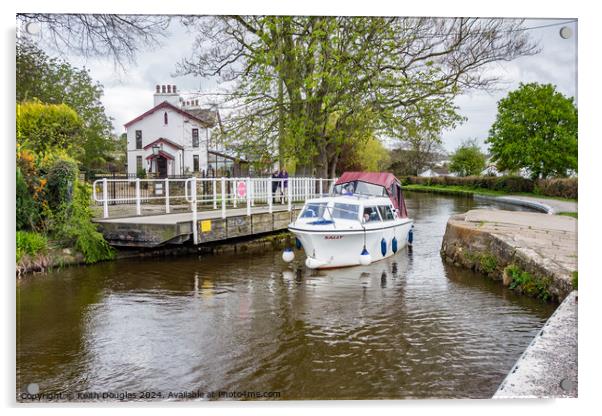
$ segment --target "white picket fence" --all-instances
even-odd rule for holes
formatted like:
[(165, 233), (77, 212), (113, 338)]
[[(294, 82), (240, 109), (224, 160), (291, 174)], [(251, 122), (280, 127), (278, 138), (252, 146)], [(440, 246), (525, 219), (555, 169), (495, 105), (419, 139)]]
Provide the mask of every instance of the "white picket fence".
[(200, 204), (203, 209), (221, 209), (222, 218), (226, 218), (228, 209), (247, 207), (246, 214), (251, 215), (251, 208), (259, 204), (268, 206), (268, 211), (272, 212), (274, 204), (286, 205), (290, 212), (293, 202), (300, 202), (330, 193), (337, 179), (330, 179), (307, 177), (290, 177), (286, 179), (262, 178), (200, 178), (193, 177), (184, 179), (120, 179), (102, 178), (93, 182), (93, 200), (99, 205), (103, 205), (103, 218), (109, 218), (109, 205), (120, 204), (136, 205), (136, 215), (141, 215), (143, 204), (151, 203), (156, 204), (156, 200), (163, 200), (165, 205), (164, 213), (169, 214), (174, 201), (183, 202), (190, 205), (190, 211), (196, 213)]

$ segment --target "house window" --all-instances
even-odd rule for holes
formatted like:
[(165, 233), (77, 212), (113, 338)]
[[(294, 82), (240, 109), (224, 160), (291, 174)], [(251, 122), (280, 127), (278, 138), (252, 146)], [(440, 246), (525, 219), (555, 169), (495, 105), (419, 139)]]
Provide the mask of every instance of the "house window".
[(195, 172), (199, 172), (199, 155), (193, 155), (193, 171)]
[(168, 116), (167, 112), (164, 112), (164, 124), (167, 125), (168, 123)]
[(193, 128), (192, 131), (192, 146), (196, 148), (197, 147), (199, 147), (199, 132), (198, 128)]
[(137, 173), (141, 171), (143, 167), (142, 162), (142, 156), (137, 156), (136, 159), (136, 171)]
[(137, 130), (135, 131), (136, 145), (136, 149), (142, 149), (142, 132), (141, 130)]

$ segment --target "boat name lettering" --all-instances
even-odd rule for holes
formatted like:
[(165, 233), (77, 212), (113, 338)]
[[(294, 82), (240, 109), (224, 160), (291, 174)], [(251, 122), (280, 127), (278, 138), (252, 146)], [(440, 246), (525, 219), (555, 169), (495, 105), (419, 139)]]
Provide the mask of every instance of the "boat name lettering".
[(341, 235), (325, 235), (325, 237), (324, 238), (328, 240), (336, 240), (341, 239), (344, 237)]

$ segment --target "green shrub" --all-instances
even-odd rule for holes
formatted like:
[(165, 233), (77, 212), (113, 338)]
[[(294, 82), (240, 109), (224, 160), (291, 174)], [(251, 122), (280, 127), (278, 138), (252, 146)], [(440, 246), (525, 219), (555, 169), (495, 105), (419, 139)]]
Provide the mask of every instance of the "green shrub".
[(16, 236), (16, 257), (17, 263), (21, 259), (23, 255), (27, 254), (31, 256), (34, 256), (39, 253), (47, 252), (48, 243), (46, 237), (40, 234), (33, 232), (21, 231), (17, 231)]
[(65, 245), (74, 246), (77, 251), (81, 252), (84, 256), (86, 263), (94, 263), (99, 261), (113, 259), (115, 256), (115, 251), (106, 241), (103, 236), (97, 229), (95, 224), (91, 221), (92, 215), (89, 205), (91, 190), (88, 184), (77, 183), (74, 189), (72, 203), (63, 205), (60, 215), (56, 220), (55, 225), (55, 236)]
[(480, 263), (481, 269), (485, 272), (489, 274), (496, 270), (496, 269), (498, 265), (497, 260), (493, 255), (485, 253), (481, 255), (480, 259)]
[(39, 211), (38, 206), (33, 199), (31, 195), (27, 184), (24, 179), (20, 168), (17, 168), (16, 173), (16, 226), (17, 230), (22, 230), (26, 229), (30, 230), (34, 228), (39, 219)]
[(535, 188), (536, 193), (547, 196), (560, 197), (574, 199), (578, 198), (578, 178), (557, 178), (555, 179), (543, 179), (537, 180)]
[(457, 177), (450, 176), (428, 177), (406, 176), (400, 178), (402, 185), (447, 186), (460, 186), (475, 189), (483, 189), (499, 191), (511, 193), (536, 193), (545, 196), (569, 198), (576, 199), (578, 194), (578, 182), (577, 178), (542, 179), (536, 181), (518, 176), (503, 176), (499, 177), (491, 176), (479, 176)]
[(49, 207), (53, 211), (57, 210), (64, 203), (70, 203), (72, 198), (73, 188), (77, 178), (78, 171), (77, 164), (74, 160), (65, 158), (59, 158), (53, 161), (46, 176), (47, 178), (47, 185), (46, 194)]
[(511, 278), (511, 282), (509, 288), (513, 290), (517, 290), (529, 296), (538, 298), (544, 301), (547, 301), (552, 297), (548, 289), (550, 283), (548, 279), (539, 278), (532, 276), (529, 272), (521, 270), (517, 265), (509, 265), (505, 270)]

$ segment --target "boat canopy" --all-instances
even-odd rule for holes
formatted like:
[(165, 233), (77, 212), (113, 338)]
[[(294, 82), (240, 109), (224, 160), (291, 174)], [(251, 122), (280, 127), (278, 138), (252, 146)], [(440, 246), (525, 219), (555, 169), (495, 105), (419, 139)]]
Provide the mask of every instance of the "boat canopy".
[(407, 210), (403, 196), (400, 182), (393, 174), (385, 172), (344, 172), (338, 179), (334, 186), (358, 181), (380, 186), (384, 188), (388, 197), (390, 198), (395, 208), (399, 210), (400, 218), (408, 218)]

